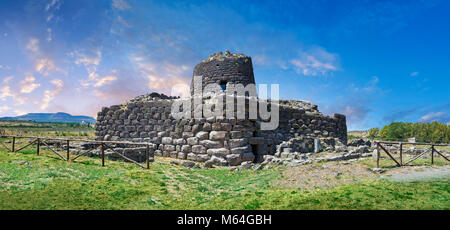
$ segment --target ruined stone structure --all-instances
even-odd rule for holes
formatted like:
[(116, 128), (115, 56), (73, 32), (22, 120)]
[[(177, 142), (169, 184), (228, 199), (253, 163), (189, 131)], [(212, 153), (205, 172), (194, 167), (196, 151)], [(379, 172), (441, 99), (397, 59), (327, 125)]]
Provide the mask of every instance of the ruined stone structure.
[[(310, 152), (314, 150), (314, 139), (322, 139), (325, 143), (347, 143), (346, 117), (337, 113), (330, 117), (319, 113), (317, 106), (303, 101), (280, 100), (279, 105), (280, 122), (276, 130), (265, 131), (260, 129), (261, 122), (266, 120), (259, 117), (250, 120), (246, 110), (246, 119), (225, 118), (226, 115), (204, 118), (175, 119), (171, 114), (172, 106), (177, 98), (154, 93), (135, 98), (124, 104), (105, 107), (98, 113), (96, 131), (97, 140), (123, 140), (139, 142), (149, 142), (154, 144), (155, 155), (184, 159), (218, 165), (237, 165), (245, 161), (262, 162), (265, 155), (274, 155), (281, 152), (285, 152), (293, 146), (295, 151)], [(224, 55), (218, 52), (203, 61), (194, 68), (194, 76), (202, 76), (203, 83), (202, 88), (209, 83), (217, 83), (225, 90), (230, 84), (239, 83), (246, 85), (255, 82), (253, 72), (251, 58), (241, 54), (232, 54), (228, 52)], [(182, 99), (191, 101), (197, 96), (205, 103), (215, 103), (213, 100), (226, 95), (212, 96), (195, 95), (191, 84), (191, 98)], [(258, 107), (264, 105), (257, 98)], [(198, 109), (193, 105), (191, 113)], [(250, 99), (246, 97), (246, 104), (250, 103)]]
[[(245, 86), (249, 84), (255, 84), (255, 82), (253, 70), (251, 57), (246, 56), (241, 54), (232, 54), (228, 52), (223, 56), (221, 52), (215, 54), (204, 60), (194, 67), (193, 76), (202, 76), (202, 89), (207, 85), (213, 83), (219, 84), (224, 90), (229, 83), (236, 84), (242, 84)], [(193, 89), (194, 83), (192, 80), (191, 87), (191, 94), (193, 94)]]

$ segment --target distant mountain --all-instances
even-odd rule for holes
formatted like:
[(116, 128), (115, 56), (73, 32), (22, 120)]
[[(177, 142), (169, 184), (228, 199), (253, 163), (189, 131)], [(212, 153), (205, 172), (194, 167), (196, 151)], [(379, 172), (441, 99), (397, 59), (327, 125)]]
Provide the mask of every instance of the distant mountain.
[(60, 112), (56, 113), (29, 113), (24, 115), (13, 117), (0, 117), (0, 119), (7, 120), (19, 120), (24, 121), (45, 122), (50, 122), (71, 123), (83, 123), (81, 122), (90, 123), (96, 123), (96, 119), (93, 118), (88, 116), (73, 116), (69, 114)]

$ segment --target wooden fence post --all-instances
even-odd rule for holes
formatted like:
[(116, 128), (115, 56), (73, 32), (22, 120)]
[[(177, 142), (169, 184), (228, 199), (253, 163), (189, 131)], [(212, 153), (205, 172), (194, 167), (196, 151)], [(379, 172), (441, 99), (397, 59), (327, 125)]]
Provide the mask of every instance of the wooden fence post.
[(102, 142), (101, 147), (101, 151), (102, 163), (102, 167), (106, 166), (105, 165), (105, 156), (104, 149), (104, 145)]
[(13, 137), (12, 142), (12, 152), (15, 152), (15, 137)]
[(434, 145), (432, 145), (431, 149), (432, 147), (431, 154), (431, 163), (433, 166), (434, 162)]
[(37, 138), (37, 153), (38, 157), (40, 153), (40, 140), (41, 139)]
[(67, 161), (69, 161), (70, 155), (70, 142), (71, 141), (67, 140)]
[(150, 159), (150, 153), (149, 146), (147, 143), (146, 148), (146, 157), (147, 169), (151, 168), (150, 167), (150, 161), (149, 157)]
[(379, 148), (380, 143), (377, 142), (377, 168), (379, 168), (380, 153), (380, 146)]
[(400, 166), (402, 166), (402, 147), (403, 143), (401, 142), (399, 143), (400, 147), (399, 145), (400, 149), (400, 153), (399, 151), (400, 159)]

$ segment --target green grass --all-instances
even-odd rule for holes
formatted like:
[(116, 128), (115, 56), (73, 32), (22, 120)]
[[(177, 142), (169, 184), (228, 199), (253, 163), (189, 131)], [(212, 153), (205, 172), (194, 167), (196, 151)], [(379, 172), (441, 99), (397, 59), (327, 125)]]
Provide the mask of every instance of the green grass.
[(272, 182), (282, 179), (282, 170), (278, 169), (231, 171), (224, 169), (190, 169), (169, 164), (167, 159), (157, 158), (149, 170), (142, 170), (131, 164), (118, 161), (107, 161), (107, 167), (100, 167), (100, 159), (81, 157), (79, 161), (70, 163), (59, 160), (51, 156), (50, 152), (42, 151), (43, 156), (36, 156), (32, 150), (25, 150), (20, 153), (0, 152), (0, 209), (450, 209), (450, 186), (448, 180), (421, 182), (398, 183), (381, 180), (366, 181), (361, 183), (326, 189), (306, 190), (277, 187)]
[(93, 138), (95, 136), (95, 132), (94, 125), (90, 124), (66, 123), (37, 122), (27, 121), (4, 120), (0, 120), (0, 135), (10, 135), (33, 136), (40, 136), (73, 137)]

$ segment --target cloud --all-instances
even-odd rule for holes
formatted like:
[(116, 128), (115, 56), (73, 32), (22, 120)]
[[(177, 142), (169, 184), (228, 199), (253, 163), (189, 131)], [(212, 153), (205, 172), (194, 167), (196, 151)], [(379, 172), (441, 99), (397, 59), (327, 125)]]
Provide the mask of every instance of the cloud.
[(339, 111), (339, 113), (346, 115), (347, 119), (350, 124), (360, 123), (360, 122), (364, 121), (370, 109), (362, 103), (359, 103), (351, 105), (346, 105), (344, 108)]
[(3, 83), (7, 84), (8, 83), (15, 77), (13, 76), (10, 76), (6, 77), (4, 80), (3, 78)]
[(419, 122), (430, 122), (437, 121), (442, 122), (445, 124), (446, 124), (450, 121), (450, 117), (447, 113), (443, 112), (433, 112), (425, 115), (420, 118)]
[(51, 2), (50, 2), (46, 5), (45, 10), (48, 11), (52, 9), (52, 8), (57, 9), (59, 9), (61, 5), (60, 1), (58, 0), (51, 0)]
[(322, 76), (337, 70), (339, 69), (338, 66), (339, 64), (337, 55), (328, 52), (322, 48), (315, 48), (309, 51), (302, 51), (299, 57), (294, 59), (290, 59), (290, 64), (292, 64), (295, 71), (300, 74), (307, 76)]
[(73, 53), (79, 57), (75, 60), (75, 64), (79, 65), (82, 64), (86, 66), (92, 65), (97, 66), (99, 65), (102, 59), (102, 54), (100, 50), (95, 50), (97, 51), (92, 51), (93, 55), (89, 56), (90, 55), (83, 54), (77, 51), (76, 51)]
[(388, 122), (399, 121), (404, 119), (416, 113), (419, 109), (420, 108), (417, 107), (413, 108), (404, 110), (400, 110), (391, 112), (383, 117), (383, 120)]
[(94, 87), (101, 87), (101, 86), (110, 84), (114, 81), (118, 79), (117, 78), (116, 76), (108, 76), (104, 77), (98, 80), (94, 85)]
[(336, 113), (335, 112), (346, 115), (347, 124), (348, 130), (363, 130), (368, 128), (373, 125), (370, 117), (373, 112), (371, 108), (373, 101), (385, 94), (385, 91), (378, 86), (380, 80), (377, 76), (373, 76), (372, 78), (362, 85), (352, 84), (348, 87), (341, 90), (342, 94), (335, 95), (335, 101), (329, 101), (323, 105), (322, 111), (326, 114)]
[[(433, 119), (444, 122), (450, 119), (445, 119), (447, 114), (450, 110), (450, 103), (444, 103), (444, 104), (437, 106), (430, 104), (418, 105), (411, 108), (406, 108), (408, 109), (390, 111), (388, 114), (383, 117), (383, 120), (388, 122), (410, 120), (416, 120), (416, 119), (420, 122), (433, 121)], [(417, 117), (418, 116), (421, 118), (417, 119)], [(434, 112), (438, 110), (440, 112)]]
[(52, 40), (52, 29), (51, 28), (47, 28), (47, 40), (46, 38), (47, 42), (51, 42)]
[(268, 63), (268, 59), (266, 55), (253, 55), (252, 60), (253, 64), (256, 65), (264, 66), (265, 65)]
[(63, 86), (64, 85), (62, 80), (60, 79), (53, 79), (53, 80), (49, 82), (54, 85), (55, 85), (58, 90), (62, 88)]
[[(59, 0), (52, 0), (46, 5), (45, 10), (47, 14), (46, 21), (48, 23), (52, 21), (54, 19), (57, 21), (59, 21), (59, 17), (55, 16), (55, 12), (59, 10), (62, 4), (63, 3)], [(47, 40), (48, 42), (48, 37)]]
[(38, 59), (36, 64), (35, 66), (35, 70), (41, 74), (45, 76), (48, 76), (50, 71), (57, 69), (53, 61), (47, 58), (41, 58), (43, 59)]
[(19, 105), (20, 105), (24, 104), (27, 100), (27, 98), (25, 97), (23, 97), (14, 92), (12, 92), (10, 86), (4, 86), (0, 88), (0, 100), (1, 100), (5, 101), (7, 97), (12, 97), (15, 102)]
[(420, 73), (418, 72), (414, 72), (410, 73), (410, 76), (416, 76)]
[(42, 99), (42, 103), (41, 104), (40, 109), (43, 110), (47, 109), (51, 101), (53, 101), (54, 97), (58, 95), (60, 93), (63, 86), (64, 85), (62, 80), (58, 79), (53, 79), (50, 83), (54, 85), (56, 87), (52, 90), (46, 90), (44, 91), (44, 95)]
[(7, 66), (0, 65), (0, 69), (4, 69), (9, 70), (10, 68), (11, 67)]
[(6, 111), (10, 110), (10, 107), (6, 105), (2, 105), (4, 106), (0, 106), (0, 113), (6, 112)]
[(89, 55), (78, 52), (79, 51), (72, 52), (71, 56), (76, 56), (75, 64), (79, 65), (83, 65), (88, 73), (88, 79), (82, 79), (78, 82), (85, 88), (91, 86), (95, 87), (99, 87), (110, 84), (119, 78), (116, 76), (111, 76), (99, 77), (97, 70), (102, 60), (102, 52), (98, 49), (99, 50), (90, 51), (91, 54)]
[(35, 78), (32, 76), (27, 76), (25, 79), (20, 82), (21, 88), (20, 92), (23, 93), (30, 93), (34, 91), (34, 90), (40, 86), (40, 84), (36, 83), (35, 82)]
[[(183, 87), (177, 84), (188, 85), (189, 81), (187, 77), (190, 69), (187, 65), (179, 65), (166, 61), (158, 64), (154, 63), (143, 58), (137, 58), (133, 57), (131, 60), (136, 68), (136, 71), (148, 80), (147, 84), (150, 89), (169, 94), (172, 92), (177, 92), (178, 95), (183, 94)], [(173, 89), (174, 85), (178, 85), (177, 89)]]
[(381, 91), (381, 89), (379, 89), (377, 85), (379, 81), (379, 78), (377, 76), (373, 76), (364, 86), (360, 88), (356, 87), (353, 88), (354, 91), (359, 92), (370, 93), (376, 91), (376, 90)]
[(39, 40), (35, 38), (30, 38), (30, 39), (26, 46), (26, 49), (34, 53), (40, 52), (39, 51), (40, 49), (39, 44)]
[(112, 7), (118, 10), (125, 11), (123, 10), (127, 10), (131, 8), (130, 4), (125, 0), (113, 0), (112, 3)]
[(15, 109), (17, 110), (14, 110), (15, 115), (18, 116), (24, 115), (27, 114), (25, 111), (19, 110)]

